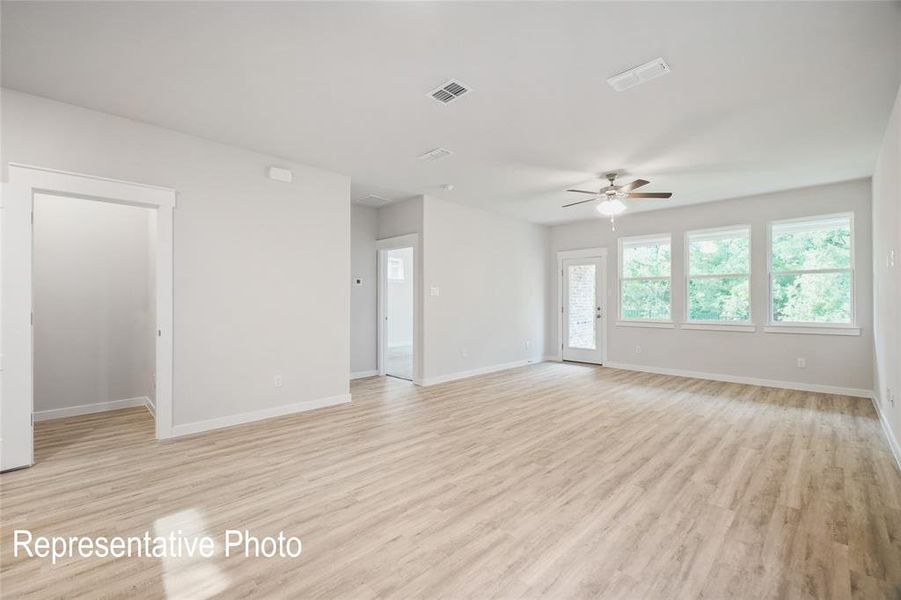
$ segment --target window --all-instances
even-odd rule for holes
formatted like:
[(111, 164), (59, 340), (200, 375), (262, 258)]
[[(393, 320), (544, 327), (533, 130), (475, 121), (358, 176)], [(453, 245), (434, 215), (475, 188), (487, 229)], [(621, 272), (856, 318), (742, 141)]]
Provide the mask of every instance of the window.
[(853, 254), (852, 215), (846, 214), (771, 223), (770, 236), (770, 299), (771, 321), (775, 323), (826, 324), (851, 325), (854, 321), (852, 304), (853, 276)]
[(687, 320), (706, 322), (750, 322), (750, 227), (734, 228), (689, 232), (686, 241), (688, 261), (687, 274)]
[(389, 281), (405, 281), (404, 264), (403, 259), (399, 258), (389, 257), (387, 263), (387, 277)]
[(671, 279), (671, 242), (670, 235), (620, 239), (620, 316), (624, 320), (671, 321)]

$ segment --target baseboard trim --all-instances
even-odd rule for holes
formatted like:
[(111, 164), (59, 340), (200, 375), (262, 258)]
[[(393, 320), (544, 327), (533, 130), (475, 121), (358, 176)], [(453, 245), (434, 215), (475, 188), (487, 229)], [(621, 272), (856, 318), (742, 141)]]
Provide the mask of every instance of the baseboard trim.
[(145, 406), (151, 415), (154, 419), (156, 418), (155, 405), (154, 401), (149, 398), (150, 397), (145, 397), (146, 403), (145, 401)]
[(34, 421), (44, 421), (104, 412), (142, 406), (146, 406), (150, 402), (149, 398), (145, 396), (137, 397), (70, 407), (38, 411), (33, 412)]
[(350, 373), (350, 380), (354, 380), (359, 379), (376, 376), (379, 374), (378, 370), (371, 370), (367, 371), (354, 372)]
[(871, 396), (872, 401), (878, 416), (884, 434), (889, 446), (891, 452), (895, 460), (897, 468), (901, 471), (901, 448), (891, 428), (887, 418), (881, 408), (881, 404), (878, 395), (874, 392)]
[(562, 359), (560, 355), (546, 355), (541, 359), (545, 362), (562, 362)]
[(536, 358), (495, 365), (433, 377), (414, 380), (414, 383), (421, 386), (429, 386), (467, 378), (496, 372), (520, 367), (532, 364), (543, 362), (542, 358), (536, 356)]
[(607, 361), (603, 365), (610, 368), (700, 379), (794, 390), (841, 395), (865, 398), (871, 398), (873, 394), (871, 390), (825, 385), (775, 380), (720, 374), (655, 367)]
[(318, 399), (273, 407), (259, 410), (173, 426), (171, 432), (170, 438), (195, 434), (213, 430), (235, 426), (272, 418), (343, 404), (351, 402), (351, 394), (347, 393)]

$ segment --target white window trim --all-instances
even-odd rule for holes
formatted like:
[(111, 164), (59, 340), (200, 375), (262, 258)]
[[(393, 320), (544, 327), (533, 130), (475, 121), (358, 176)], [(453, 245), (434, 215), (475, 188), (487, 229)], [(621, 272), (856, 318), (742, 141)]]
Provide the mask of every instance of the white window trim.
[[(856, 236), (854, 211), (800, 217), (767, 222), (767, 305), (767, 324), (762, 328), (765, 333), (781, 333), (827, 335), (842, 335), (851, 336), (860, 335), (861, 329), (857, 326), (856, 313), (856, 278), (855, 274), (856, 252)], [(773, 298), (772, 289), (774, 273), (772, 267), (772, 236), (773, 226), (811, 221), (826, 220), (832, 218), (848, 218), (851, 235), (850, 254), (850, 269), (821, 269), (780, 271), (779, 274), (836, 273), (849, 272), (851, 277), (850, 294), (851, 323), (803, 322), (775, 321), (773, 317)]]
[(789, 324), (768, 325), (763, 328), (764, 332), (769, 333), (792, 334), (825, 335), (858, 336), (861, 335), (861, 328), (852, 325), (842, 324), (831, 325), (826, 324), (787, 323)]
[(676, 324), (672, 321), (660, 320), (619, 320), (614, 324), (618, 327), (635, 327), (658, 328), (674, 329)]
[[(643, 326), (663, 328), (674, 328), (672, 305), (672, 233), (664, 234), (653, 234), (618, 238), (618, 278), (617, 294), (618, 318), (615, 326), (627, 326), (638, 327)], [(623, 317), (623, 304), (622, 297), (624, 281), (651, 281), (654, 280), (669, 280), (670, 294), (669, 309), (670, 319), (631, 319)], [(670, 246), (670, 276), (638, 277), (623, 278), (623, 245), (639, 245), (643, 243), (656, 241), (666, 241)]]
[(756, 325), (749, 322), (741, 321), (692, 321), (681, 324), (680, 328), (687, 330), (701, 330), (754, 333), (757, 329)]
[[(684, 235), (683, 251), (684, 279), (684, 291), (685, 297), (682, 329), (755, 332), (757, 327), (753, 324), (753, 304), (750, 300), (752, 289), (753, 253), (752, 228), (751, 224), (738, 224), (736, 225), (687, 231)], [(745, 320), (691, 320), (690, 315), (689, 279), (720, 278), (746, 277), (748, 281), (749, 299), (749, 318)], [(691, 275), (690, 250), (690, 239), (692, 235), (746, 231), (748, 241), (748, 273), (726, 274)]]

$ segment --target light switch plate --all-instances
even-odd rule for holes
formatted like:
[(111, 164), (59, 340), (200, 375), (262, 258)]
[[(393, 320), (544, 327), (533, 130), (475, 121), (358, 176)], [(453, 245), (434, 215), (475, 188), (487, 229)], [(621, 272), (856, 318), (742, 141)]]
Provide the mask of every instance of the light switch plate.
[(431, 287), (430, 290), (430, 296), (439, 296), (440, 294), (440, 288), (438, 287)]

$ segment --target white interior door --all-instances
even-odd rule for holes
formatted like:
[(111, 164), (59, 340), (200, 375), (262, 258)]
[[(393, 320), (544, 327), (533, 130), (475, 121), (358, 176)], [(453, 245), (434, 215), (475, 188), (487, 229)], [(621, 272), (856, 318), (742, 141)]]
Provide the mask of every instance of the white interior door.
[(4, 183), (0, 197), (0, 296), (0, 471), (30, 466), (33, 462), (32, 390), (31, 261), (31, 198), (25, 187)]
[(562, 356), (564, 360), (601, 364), (604, 359), (603, 353), (606, 312), (604, 288), (605, 274), (604, 270), (605, 262), (599, 257), (564, 259), (562, 265), (562, 298), (563, 302), (562, 311)]

